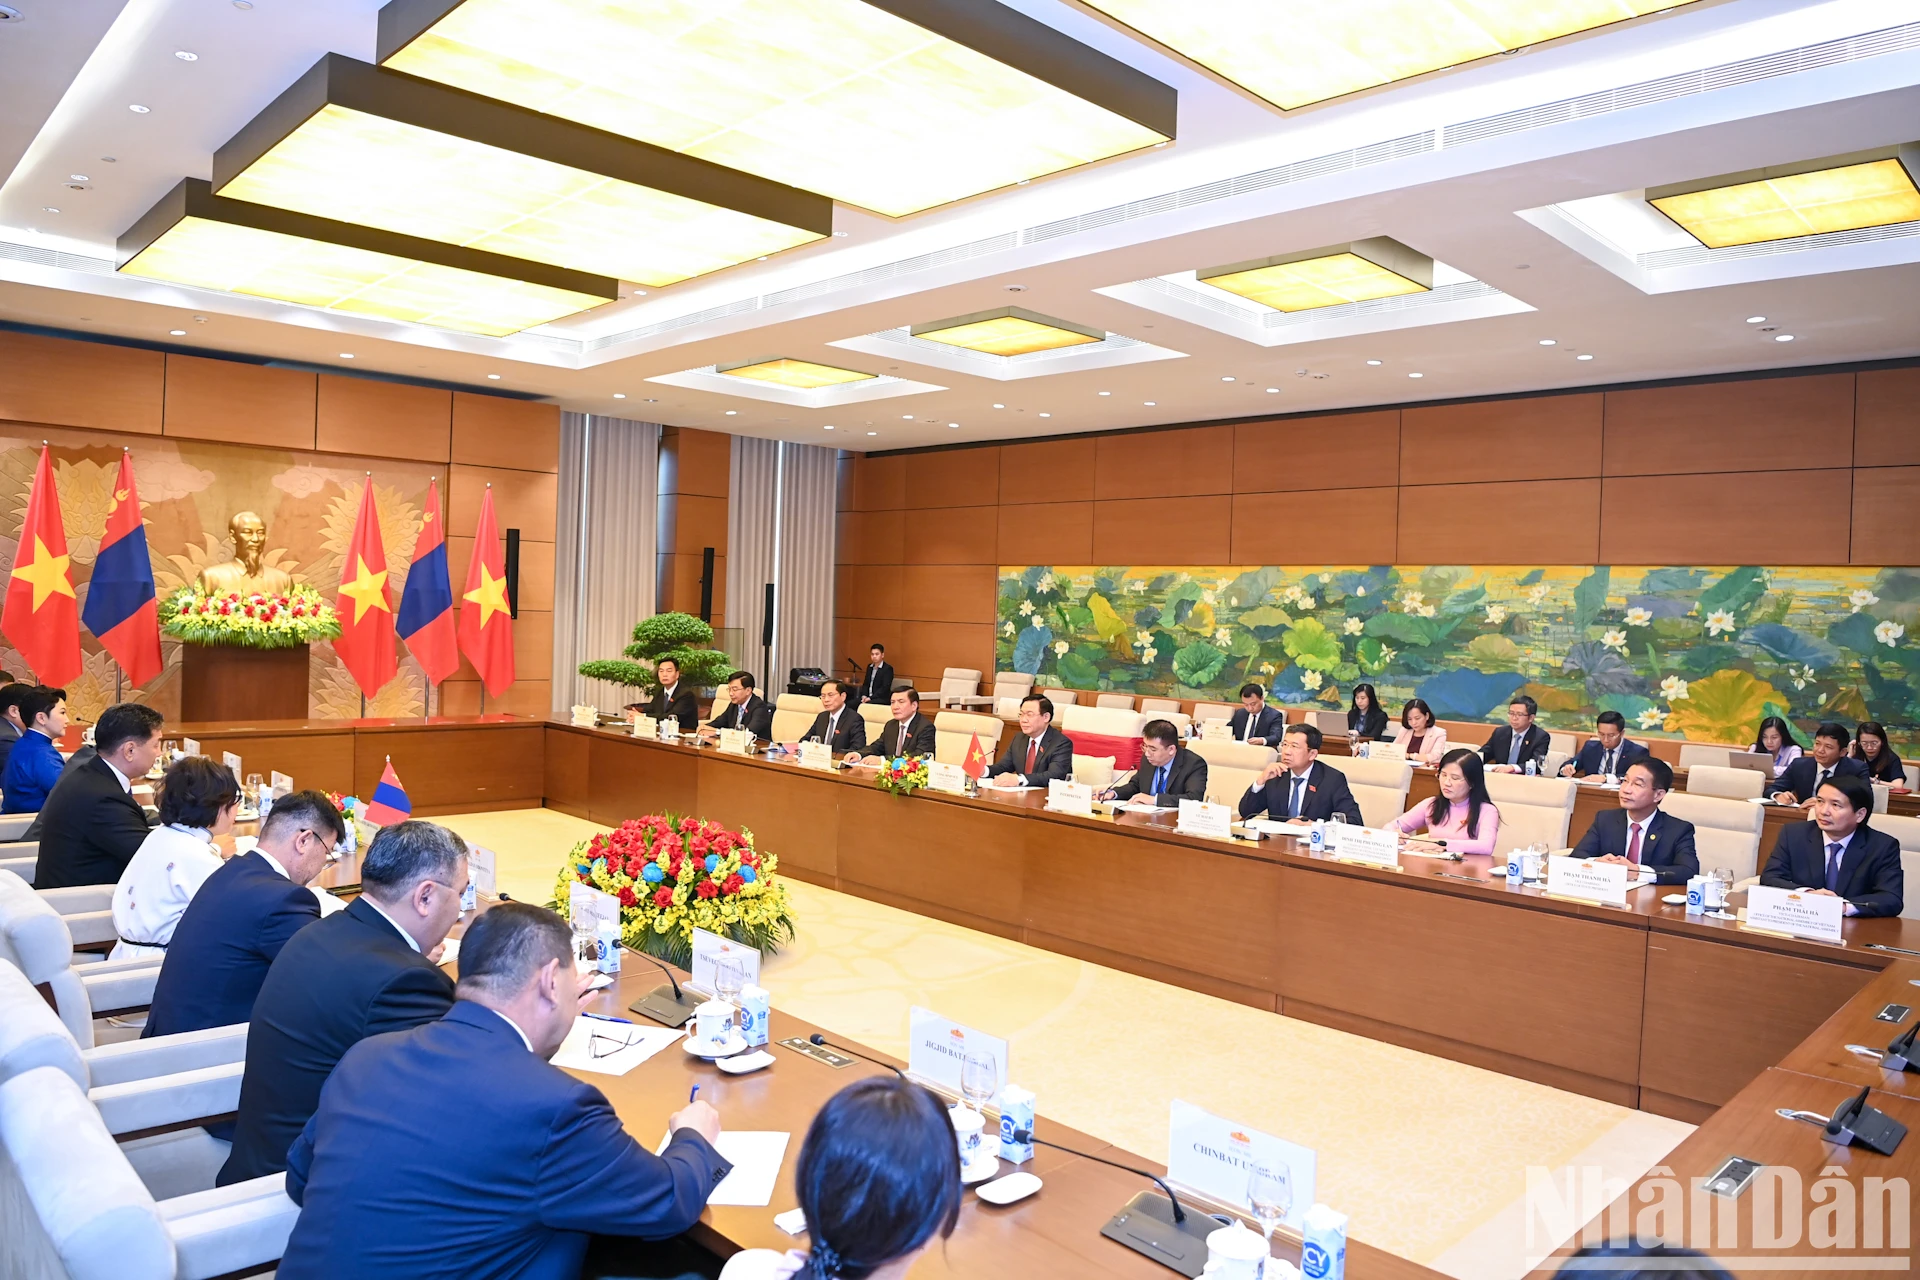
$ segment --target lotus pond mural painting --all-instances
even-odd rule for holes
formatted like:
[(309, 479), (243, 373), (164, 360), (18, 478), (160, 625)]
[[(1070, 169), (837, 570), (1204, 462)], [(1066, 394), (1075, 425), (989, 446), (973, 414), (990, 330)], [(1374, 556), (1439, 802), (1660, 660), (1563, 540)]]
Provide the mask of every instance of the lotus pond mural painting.
[(1232, 701), (1246, 680), (1267, 685), (1276, 703), (1346, 705), (1353, 682), (1371, 681), (1392, 712), (1413, 695), (1424, 698), (1442, 719), (1500, 720), (1512, 695), (1531, 694), (1550, 728), (1584, 729), (1601, 709), (1621, 711), (1636, 734), (1723, 742), (1750, 741), (1761, 717), (1780, 713), (1806, 732), (1820, 720), (1880, 720), (1903, 755), (1920, 754), (1920, 572), (1910, 568), (1820, 567), (1402, 566), (1010, 566), (999, 569), (996, 640), (998, 667), (1035, 674), (1041, 685)]

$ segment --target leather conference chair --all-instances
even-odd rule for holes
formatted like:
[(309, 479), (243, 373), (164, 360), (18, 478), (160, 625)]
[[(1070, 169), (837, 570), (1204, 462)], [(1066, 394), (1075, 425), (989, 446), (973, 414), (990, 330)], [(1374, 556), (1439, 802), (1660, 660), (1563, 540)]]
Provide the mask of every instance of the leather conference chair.
[(1703, 763), (1689, 767), (1685, 793), (1743, 801), (1761, 796), (1768, 778), (1758, 771)]
[(1523, 848), (1536, 841), (1544, 842), (1549, 852), (1569, 848), (1568, 830), (1577, 789), (1575, 780), (1552, 777), (1531, 777), (1521, 774), (1489, 772), (1484, 775), (1489, 794), (1502, 816), (1498, 843), (1501, 849)]
[(1131, 711), (1135, 709), (1135, 700), (1132, 695), (1113, 693), (1101, 693), (1096, 696), (1095, 703), (1097, 707), (1126, 710)]
[(1366, 826), (1376, 828), (1384, 826), (1406, 811), (1406, 802), (1414, 767), (1405, 760), (1360, 758), (1323, 754), (1319, 761), (1345, 775)]
[(964, 764), (973, 735), (977, 734), (989, 758), (998, 758), (997, 746), (1004, 722), (994, 715), (954, 710), (941, 710), (934, 716), (935, 736), (934, 762), (949, 764)]
[(1703, 873), (1722, 868), (1730, 870), (1736, 883), (1757, 875), (1759, 850), (1766, 809), (1741, 799), (1689, 792), (1670, 791), (1662, 802), (1662, 810), (1671, 816), (1694, 824), (1696, 853)]
[(823, 708), (820, 697), (816, 695), (784, 693), (777, 696), (771, 727), (772, 739), (777, 742), (793, 742), (806, 732)]

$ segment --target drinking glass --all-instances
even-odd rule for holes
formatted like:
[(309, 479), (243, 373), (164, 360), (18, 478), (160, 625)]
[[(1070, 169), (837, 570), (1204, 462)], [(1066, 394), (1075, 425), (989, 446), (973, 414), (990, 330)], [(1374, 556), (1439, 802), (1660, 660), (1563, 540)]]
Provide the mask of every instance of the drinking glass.
[(1291, 1212), (1293, 1205), (1293, 1190), (1289, 1166), (1282, 1162), (1255, 1162), (1251, 1169), (1247, 1193), (1251, 1213), (1261, 1227), (1270, 1249), (1273, 1233)]
[(983, 1111), (985, 1106), (999, 1091), (998, 1066), (993, 1054), (969, 1051), (963, 1063), (961, 1086), (963, 1096), (975, 1111)]
[(738, 1008), (741, 992), (745, 984), (743, 964), (737, 957), (724, 955), (716, 958), (714, 983), (716, 999)]
[(180, 750), (178, 741), (173, 739), (164, 739), (162, 745), (162, 754), (161, 758), (164, 764), (171, 764), (179, 757)]
[(1731, 869), (1726, 867), (1716, 867), (1709, 874), (1720, 883), (1720, 891), (1719, 896), (1722, 910), (1730, 911), (1733, 909), (1728, 905), (1734, 882), (1734, 877)]

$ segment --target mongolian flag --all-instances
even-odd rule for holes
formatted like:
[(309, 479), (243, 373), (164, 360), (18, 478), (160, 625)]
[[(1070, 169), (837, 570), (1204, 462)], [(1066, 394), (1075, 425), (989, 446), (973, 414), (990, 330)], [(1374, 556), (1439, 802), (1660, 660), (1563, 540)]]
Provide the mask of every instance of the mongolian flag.
[(124, 451), (106, 520), (105, 532), (98, 550), (81, 619), (137, 687), (151, 680), (162, 668), (155, 585), (130, 453)]
[(974, 733), (964, 759), (963, 770), (966, 775), (977, 780), (986, 777), (990, 764), (989, 759), (978, 734)]
[(387, 568), (370, 475), (365, 488), (352, 539), (342, 566), (342, 574), (336, 608), (343, 634), (333, 642), (335, 650), (366, 696), (374, 695), (396, 674), (393, 616), (386, 580)]
[(69, 557), (50, 460), (50, 449), (43, 447), (28, 502), (0, 620), (0, 629), (43, 684), (60, 688), (76, 679), (82, 671), (77, 600), (71, 578)]
[(451, 588), (442, 517), (436, 482), (430, 481), (423, 527), (416, 544), (413, 561), (405, 585), (395, 628), (432, 683), (438, 685), (457, 669), (459, 662)]
[(382, 827), (391, 826), (408, 820), (411, 814), (410, 800), (388, 758), (381, 778), (374, 789), (364, 815), (369, 824)]
[(497, 532), (490, 484), (484, 494), (458, 621), (459, 649), (476, 668), (487, 692), (497, 698), (515, 679), (512, 621), (506, 583), (503, 548)]

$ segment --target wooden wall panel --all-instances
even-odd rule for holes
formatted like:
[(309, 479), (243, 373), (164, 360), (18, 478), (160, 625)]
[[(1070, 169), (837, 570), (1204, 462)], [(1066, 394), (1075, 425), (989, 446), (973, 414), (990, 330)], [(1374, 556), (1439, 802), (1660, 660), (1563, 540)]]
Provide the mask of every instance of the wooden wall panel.
[(1397, 544), (1397, 487), (1342, 489), (1335, 503), (1310, 494), (1244, 493), (1232, 497), (1230, 565), (1347, 563), (1392, 564)]
[(842, 450), (836, 460), (836, 511), (853, 510), (855, 478), (859, 456)]
[[(684, 612), (696, 617), (700, 616), (701, 578), (703, 571), (703, 557), (698, 554), (675, 554), (656, 556), (657, 610)], [(712, 625), (717, 628), (724, 625), (725, 582), (725, 558), (716, 556), (714, 568), (714, 587), (712, 595)]]
[(1223, 496), (1100, 501), (1094, 505), (1093, 562), (1104, 564), (1145, 565), (1216, 565), (1230, 563), (1231, 498)]
[(1231, 493), (1234, 457), (1234, 427), (1220, 426), (1099, 437), (1096, 442), (1095, 499), (1124, 499)]
[(1591, 477), (1601, 474), (1604, 397), (1599, 392), (1411, 408), (1402, 414), (1398, 479), (1401, 484), (1431, 484)]
[(996, 567), (991, 564), (975, 565), (907, 565), (898, 570), (898, 613), (879, 616), (897, 616), (906, 621), (977, 622), (993, 617), (997, 578)]
[(456, 391), (452, 396), (451, 459), (458, 463), (533, 471), (557, 472), (561, 410), (556, 404)]
[(1401, 410), (1385, 410), (1241, 424), (1235, 425), (1231, 485), (1233, 492), (1260, 492), (1321, 490), (1350, 482), (1362, 485), (1395, 484), (1401, 445)]
[(891, 661), (897, 658), (901, 649), (903, 623), (896, 619), (866, 619), (846, 617), (835, 619), (836, 644), (833, 656), (836, 674), (851, 677), (850, 669), (845, 665), (845, 659), (851, 657), (864, 668), (868, 659), (870, 646), (877, 643), (886, 647)]
[[(1542, 481), (1519, 485), (1504, 483), (1403, 486), (1399, 492), (1397, 564), (1591, 564), (1599, 552), (1601, 481), (1587, 479)], [(1616, 559), (1613, 563), (1667, 563)], [(1650, 527), (1660, 528), (1661, 520), (1651, 520)]]
[(481, 714), (506, 714), (545, 717), (551, 713), (551, 682), (545, 679), (533, 679), (522, 676), (498, 698), (487, 696), (482, 707), (483, 686), (476, 680), (449, 680), (440, 687), (441, 703), (437, 713), (451, 716)]
[(443, 463), (449, 461), (453, 394), (447, 390), (335, 375), (317, 375), (316, 447), (322, 451)]
[[(967, 623), (922, 622), (909, 620), (901, 623), (899, 653), (888, 652), (899, 673), (913, 675), (918, 681), (924, 697), (937, 690), (940, 672), (949, 666), (991, 671), (993, 667), (994, 628), (991, 622)], [(852, 651), (849, 656), (860, 657), (860, 652)]]
[(446, 520), (449, 529), (470, 535), (476, 526), (484, 493), (491, 484), (496, 520), (503, 541), (507, 528), (519, 528), (524, 539), (552, 541), (556, 538), (557, 473), (502, 469), (455, 463), (449, 467)]
[(840, 616), (874, 618), (899, 618), (905, 616), (901, 612), (901, 567), (896, 565), (841, 565), (836, 567), (836, 611)]
[(0, 331), (0, 419), (98, 430), (157, 435), (162, 431), (166, 357), (163, 353), (119, 346)]
[(1856, 376), (1854, 465), (1860, 467), (1920, 464), (1920, 368), (1863, 371)]
[(897, 511), (847, 512), (837, 515), (836, 562), (842, 564), (898, 564), (901, 560), (903, 531), (905, 527), (904, 513)]
[(997, 562), (996, 546), (998, 522), (997, 509), (992, 506), (977, 506), (906, 514), (903, 522), (904, 538), (899, 553), (901, 562), (909, 564), (965, 564), (990, 565)]
[(909, 509), (944, 508), (998, 504), (999, 492), (1000, 449), (996, 447), (977, 447), (946, 452), (908, 455), (904, 504)]
[[(1835, 565), (1848, 563), (1852, 471), (1845, 469), (1814, 471), (1757, 471), (1691, 476), (1656, 476), (1605, 480), (1599, 564), (1729, 564), (1762, 562), (1772, 565)], [(1793, 513), (1786, 526), (1768, 525), (1762, 513)], [(1764, 551), (1756, 551), (1756, 537), (1764, 538)]]
[(1007, 565), (1041, 563), (1080, 564), (1092, 561), (1094, 504), (1090, 502), (1062, 502), (999, 506), (997, 561)]
[(306, 450), (314, 449), (317, 374), (239, 362), (168, 354), (166, 360), (164, 432), (167, 436)]
[[(1920, 499), (1920, 466), (1860, 468), (1852, 472), (1851, 563), (1874, 565), (1920, 565), (1920, 521), (1915, 518), (1916, 499)], [(1797, 508), (1804, 514), (1808, 508)]]
[(673, 487), (675, 492), (725, 498), (730, 492), (732, 437), (726, 433), (686, 428), (665, 427), (662, 433), (662, 455), (671, 454), (673, 462)]
[[(534, 538), (523, 531), (520, 553), (520, 571), (518, 605), (522, 610), (551, 611), (554, 606), (555, 574), (555, 546), (553, 542)], [(447, 538), (447, 551), (450, 581), (455, 591), (457, 603), (468, 573), (474, 540), (468, 535)]]
[(1085, 500), (1093, 499), (1097, 451), (1095, 437), (1083, 436), (1002, 445), (1000, 449), (1000, 500), (1003, 504)]
[(728, 513), (729, 499), (695, 494), (672, 493), (658, 496), (658, 520), (660, 528), (668, 532), (675, 552), (700, 556), (706, 546), (714, 546), (717, 557), (727, 554)]
[(1740, 469), (1760, 459), (1781, 469), (1816, 469), (1847, 465), (1852, 456), (1854, 387), (1853, 374), (1823, 374), (1614, 391), (1605, 393), (1605, 476), (1719, 472)]
[(853, 481), (853, 510), (860, 511), (898, 510), (906, 504), (906, 479), (908, 458), (900, 456), (879, 458), (860, 458), (855, 466)]

